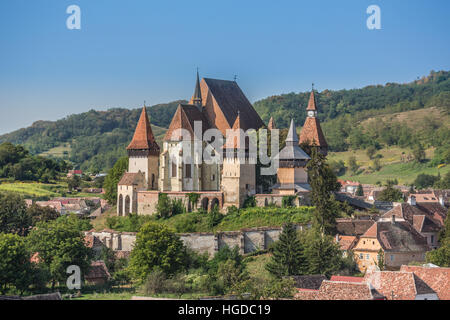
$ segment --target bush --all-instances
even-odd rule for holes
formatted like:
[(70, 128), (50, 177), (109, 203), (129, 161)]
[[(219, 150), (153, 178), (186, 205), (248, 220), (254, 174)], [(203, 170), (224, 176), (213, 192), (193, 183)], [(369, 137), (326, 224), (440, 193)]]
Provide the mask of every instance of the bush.
[(160, 269), (157, 269), (150, 273), (147, 278), (144, 285), (144, 289), (145, 293), (150, 295), (163, 293), (165, 289), (165, 285), (166, 277), (165, 273)]
[(256, 200), (254, 196), (249, 196), (251, 197), (247, 197), (244, 202), (243, 205), (244, 208), (256, 207)]

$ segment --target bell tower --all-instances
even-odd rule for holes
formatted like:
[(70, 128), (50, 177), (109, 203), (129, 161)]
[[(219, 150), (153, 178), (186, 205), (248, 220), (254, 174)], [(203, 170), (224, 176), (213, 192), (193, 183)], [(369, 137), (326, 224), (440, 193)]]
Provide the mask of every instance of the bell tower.
[(224, 208), (226, 208), (234, 205), (238, 208), (242, 208), (245, 199), (255, 193), (256, 187), (256, 165), (251, 162), (249, 150), (250, 139), (246, 140), (241, 125), (240, 113), (239, 113), (231, 130), (233, 134), (227, 135), (227, 139), (223, 148), (224, 152), (223, 161), (223, 168), (222, 173), (221, 188), (224, 193)]
[(144, 106), (141, 113), (133, 138), (127, 149), (129, 160), (129, 165), (128, 172), (133, 173), (142, 172), (145, 177), (145, 186), (147, 190), (158, 190), (159, 159), (160, 149), (155, 140), (147, 114), (146, 107)]

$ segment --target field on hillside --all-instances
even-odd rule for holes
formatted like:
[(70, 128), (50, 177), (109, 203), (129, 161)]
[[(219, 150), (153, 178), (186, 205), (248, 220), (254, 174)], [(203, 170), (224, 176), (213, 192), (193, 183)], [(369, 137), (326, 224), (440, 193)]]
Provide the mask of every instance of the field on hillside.
[(60, 192), (67, 189), (67, 187), (60, 184), (49, 184), (26, 182), (16, 182), (12, 183), (4, 183), (0, 184), (0, 191), (12, 192), (20, 194), (24, 196), (37, 197), (54, 197), (61, 196)]
[[(413, 161), (409, 162), (402, 162), (402, 156), (412, 153), (409, 149), (404, 149), (397, 147), (392, 147), (379, 150), (377, 153), (382, 155), (380, 162), (382, 166), (380, 170), (369, 173), (364, 170), (371, 166), (373, 161), (369, 159), (365, 150), (355, 150), (343, 152), (330, 152), (327, 158), (331, 161), (337, 161), (341, 160), (347, 165), (350, 157), (354, 156), (358, 164), (363, 172), (356, 175), (352, 175), (348, 171), (342, 176), (337, 177), (340, 179), (350, 180), (370, 184), (374, 184), (379, 181), (383, 183), (388, 179), (397, 179), (400, 184), (410, 185), (419, 174), (423, 173), (437, 175), (439, 170), (441, 176), (450, 171), (450, 166), (444, 166), (439, 169), (436, 167), (430, 167), (428, 163), (417, 164)], [(433, 156), (434, 148), (426, 149), (426, 156), (429, 160)]]
[(38, 155), (43, 156), (48, 156), (60, 158), (64, 158), (69, 156), (71, 149), (70, 144), (66, 143), (59, 146), (53, 148), (47, 151), (43, 152)]
[(0, 192), (10, 192), (19, 194), (25, 197), (34, 198), (46, 197), (47, 198), (66, 196), (67, 197), (90, 197), (97, 196), (99, 195), (87, 193), (78, 192), (80, 193), (67, 193), (67, 184), (64, 182), (60, 182), (53, 184), (48, 184), (33, 182), (4, 182), (0, 184)]

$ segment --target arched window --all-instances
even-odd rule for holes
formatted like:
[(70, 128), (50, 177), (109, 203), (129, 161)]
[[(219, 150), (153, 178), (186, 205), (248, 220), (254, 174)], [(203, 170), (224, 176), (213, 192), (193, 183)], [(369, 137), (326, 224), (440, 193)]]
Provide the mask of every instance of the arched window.
[(203, 198), (201, 203), (202, 205), (202, 210), (203, 208), (206, 212), (208, 209), (209, 199), (205, 197), (206, 198)]
[(131, 200), (130, 202), (130, 197), (127, 195), (125, 198), (125, 215), (127, 215), (132, 212), (130, 210), (130, 206)]
[(123, 215), (123, 197), (120, 193), (119, 197), (118, 210), (119, 208), (118, 212), (118, 215), (121, 216)]
[(218, 208), (219, 206), (219, 200), (217, 198), (213, 198), (211, 202), (211, 209), (215, 209), (213, 208), (217, 206)]

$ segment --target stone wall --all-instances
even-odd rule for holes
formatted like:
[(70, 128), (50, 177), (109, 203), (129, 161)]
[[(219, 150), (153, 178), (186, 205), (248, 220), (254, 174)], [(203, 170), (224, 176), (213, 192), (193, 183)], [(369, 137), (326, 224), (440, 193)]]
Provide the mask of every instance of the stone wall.
[[(213, 233), (183, 233), (178, 235), (185, 245), (193, 250), (201, 253), (206, 252), (211, 256), (220, 249), (226, 246), (233, 248), (237, 246), (241, 254), (245, 254), (260, 250), (268, 249), (273, 242), (278, 240), (282, 231), (282, 227), (262, 227), (258, 228), (243, 229), (238, 231), (228, 231)], [(136, 233), (126, 232), (121, 233), (111, 230), (104, 230), (99, 232), (91, 231), (85, 232), (86, 235), (91, 235), (97, 238), (104, 245), (116, 251), (131, 251), (133, 247), (136, 237)], [(297, 229), (300, 230), (310, 226), (297, 225)]]

